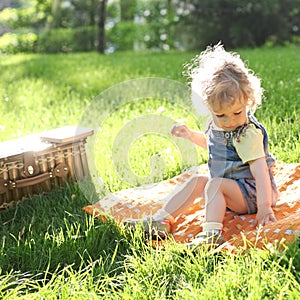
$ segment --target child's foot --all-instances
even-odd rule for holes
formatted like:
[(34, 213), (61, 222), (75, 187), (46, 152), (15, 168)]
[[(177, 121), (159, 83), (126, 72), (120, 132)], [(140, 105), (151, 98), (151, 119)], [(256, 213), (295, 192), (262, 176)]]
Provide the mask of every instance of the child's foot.
[(183, 245), (187, 248), (192, 249), (198, 248), (196, 247), (206, 246), (209, 248), (216, 248), (225, 242), (224, 238), (223, 237), (220, 233), (212, 232), (201, 232), (190, 242)]
[(141, 224), (144, 230), (145, 234), (150, 236), (154, 239), (158, 238), (162, 239), (166, 239), (171, 230), (171, 225), (169, 220), (163, 220), (157, 221), (150, 217), (149, 217), (145, 219), (126, 219), (123, 223), (123, 225), (131, 228), (135, 228), (138, 224)]

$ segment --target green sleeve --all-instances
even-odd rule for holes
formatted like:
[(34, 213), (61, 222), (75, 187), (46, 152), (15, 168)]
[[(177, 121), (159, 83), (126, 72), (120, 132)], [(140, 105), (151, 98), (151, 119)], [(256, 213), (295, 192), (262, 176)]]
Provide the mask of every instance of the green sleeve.
[(243, 162), (244, 163), (266, 156), (265, 155), (263, 143), (263, 135), (261, 130), (255, 127), (255, 126), (256, 125), (250, 124), (248, 128), (247, 128), (244, 136), (240, 136), (240, 140), (239, 142), (235, 139), (233, 140), (233, 144), (239, 156)]

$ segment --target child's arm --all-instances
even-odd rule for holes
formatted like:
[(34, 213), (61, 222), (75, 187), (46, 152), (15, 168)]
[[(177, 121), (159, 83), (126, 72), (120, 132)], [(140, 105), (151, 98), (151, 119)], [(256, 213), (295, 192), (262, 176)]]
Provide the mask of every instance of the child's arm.
[(257, 195), (257, 206), (258, 208), (257, 212), (255, 225), (261, 225), (263, 226), (276, 221), (273, 211), (271, 207), (272, 201), (272, 189), (270, 177), (268, 167), (266, 162), (265, 157), (262, 157), (257, 159), (250, 162), (250, 167), (253, 177), (255, 178)]
[(191, 130), (185, 125), (179, 124), (177, 124), (173, 126), (171, 130), (171, 134), (177, 137), (181, 137), (189, 140), (195, 144), (205, 149), (207, 149), (207, 142), (205, 134), (202, 132)]

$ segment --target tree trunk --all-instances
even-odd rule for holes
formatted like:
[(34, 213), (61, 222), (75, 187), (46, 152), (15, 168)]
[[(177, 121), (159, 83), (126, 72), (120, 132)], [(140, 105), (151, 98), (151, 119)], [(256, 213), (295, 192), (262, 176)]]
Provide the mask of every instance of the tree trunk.
[(98, 52), (100, 53), (104, 53), (105, 51), (105, 28), (106, 10), (106, 6), (107, 0), (100, 0), (99, 2), (99, 6), (98, 10), (99, 14), (98, 29)]
[(61, 0), (53, 0), (52, 5), (51, 13), (52, 15), (52, 20), (49, 25), (50, 28), (59, 28), (61, 24)]

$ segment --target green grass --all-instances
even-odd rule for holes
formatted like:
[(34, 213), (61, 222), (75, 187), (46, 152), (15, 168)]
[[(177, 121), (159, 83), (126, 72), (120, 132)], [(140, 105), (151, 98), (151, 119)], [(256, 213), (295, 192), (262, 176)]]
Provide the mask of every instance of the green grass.
[[(1, 140), (17, 137), (25, 134), (68, 124), (77, 124), (83, 111), (90, 102), (103, 91), (116, 84), (127, 80), (152, 76), (175, 79), (181, 78), (182, 64), (191, 58), (191, 54), (175, 53), (169, 55), (156, 53), (117, 53), (112, 55), (102, 56), (96, 53), (89, 54), (55, 55), (27, 55), (5, 56), (0, 57), (1, 74), (0, 95), (3, 120), (0, 135)], [(161, 61), (166, 61), (162, 69)], [(19, 116), (15, 117), (18, 112)]]
[[(92, 299), (257, 299), (297, 299), (300, 295), (299, 273), (300, 269), (300, 253), (297, 243), (282, 252), (252, 249), (234, 256), (226, 253), (216, 254), (202, 250), (193, 253), (172, 242), (166, 243), (164, 248), (154, 248), (144, 241), (140, 229), (133, 234), (123, 228), (118, 226), (109, 218), (107, 224), (83, 214), (80, 210), (83, 201), (75, 187), (71, 186), (64, 190), (55, 191), (44, 197), (38, 197), (17, 206), (15, 210), (6, 211), (1, 214), (2, 234), (1, 259), (0, 292), (1, 299), (81, 299), (85, 298)], [(77, 198), (72, 197), (75, 193)]]
[[(300, 295), (300, 249), (296, 242), (283, 251), (250, 249), (235, 256), (226, 253), (214, 255), (206, 251), (190, 252), (171, 241), (163, 248), (153, 248), (144, 240), (140, 231), (133, 234), (110, 219), (104, 223), (83, 212), (82, 207), (90, 203), (77, 185), (71, 185), (64, 189), (51, 192), (18, 204), (12, 209), (0, 212), (0, 299), (223, 299), (297, 299)], [(0, 57), (0, 90), (1, 112), (0, 141), (66, 125), (78, 125), (86, 108), (99, 94), (118, 83), (132, 79), (148, 77), (161, 77), (185, 83), (185, 79), (181, 74), (183, 64), (188, 62), (196, 53), (182, 52), (160, 53), (138, 53), (126, 52), (103, 56), (93, 53), (62, 55), (20, 55)], [(253, 70), (261, 76), (265, 94), (263, 104), (256, 114), (259, 120), (266, 125), (270, 138), (270, 150), (281, 160), (288, 162), (300, 162), (299, 135), (299, 123), (300, 66), (299, 47), (284, 48), (244, 49), (239, 52)], [(130, 185), (122, 176), (122, 172), (114, 170), (114, 165), (111, 159), (115, 139), (121, 131), (139, 117), (157, 116), (177, 121), (183, 121), (195, 128), (203, 126), (184, 107), (171, 105), (162, 99), (146, 99), (137, 103), (131, 102), (118, 108), (118, 99), (112, 99), (106, 109), (117, 108), (103, 120), (102, 126), (96, 134), (98, 151), (94, 158), (99, 162), (99, 172), (105, 184), (104, 193), (125, 188)], [(129, 150), (129, 165), (135, 176), (136, 184), (142, 184), (151, 171), (151, 156), (156, 155), (164, 160), (165, 168), (158, 177), (149, 177), (152, 181), (170, 177), (180, 172), (187, 165), (181, 162), (180, 150), (167, 134), (150, 134), (135, 139), (133, 144), (125, 145)], [(205, 161), (205, 153), (197, 151), (199, 164)]]

